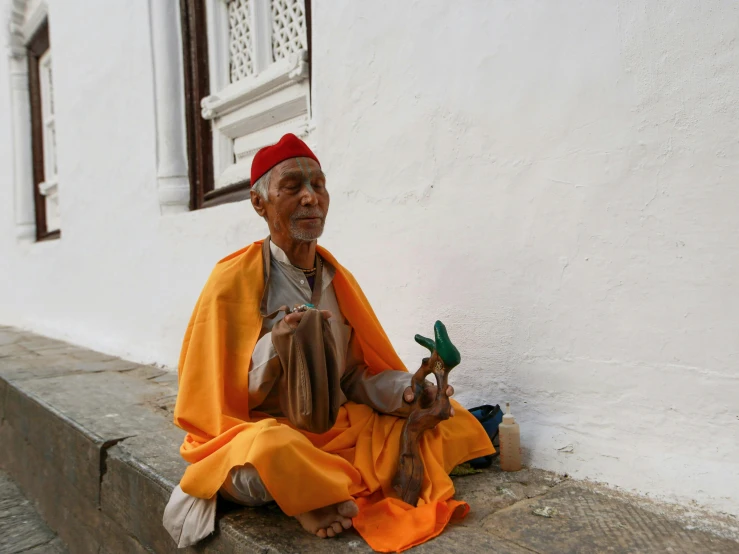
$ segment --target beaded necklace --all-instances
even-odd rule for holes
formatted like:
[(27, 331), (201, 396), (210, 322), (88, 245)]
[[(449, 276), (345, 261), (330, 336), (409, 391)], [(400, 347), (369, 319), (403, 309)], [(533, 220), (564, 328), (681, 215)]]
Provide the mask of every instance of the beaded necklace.
[(313, 268), (311, 269), (307, 269), (299, 268), (304, 274), (307, 277), (313, 277), (316, 275), (317, 271), (320, 266), (321, 262), (319, 257), (317, 255), (316, 257), (316, 261)]

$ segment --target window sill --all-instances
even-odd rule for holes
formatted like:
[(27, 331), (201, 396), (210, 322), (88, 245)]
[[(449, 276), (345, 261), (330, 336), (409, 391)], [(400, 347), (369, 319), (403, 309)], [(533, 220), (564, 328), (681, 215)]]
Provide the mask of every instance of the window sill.
[(47, 232), (46, 234), (37, 237), (36, 242), (44, 242), (59, 239), (61, 238), (61, 230), (54, 230), (56, 231)]
[(300, 52), (274, 63), (258, 75), (230, 84), (218, 93), (206, 97), (201, 101), (202, 117), (207, 120), (211, 120), (222, 117), (281, 89), (290, 85), (307, 79), (309, 75), (308, 56), (307, 51), (301, 50)]
[(49, 197), (55, 196), (58, 192), (58, 184), (55, 180), (43, 182), (38, 185), (39, 187), (40, 194), (44, 196)]
[(250, 184), (247, 180), (246, 182), (237, 183), (212, 190), (205, 194), (202, 207), (206, 208), (229, 203), (242, 201), (250, 198)]

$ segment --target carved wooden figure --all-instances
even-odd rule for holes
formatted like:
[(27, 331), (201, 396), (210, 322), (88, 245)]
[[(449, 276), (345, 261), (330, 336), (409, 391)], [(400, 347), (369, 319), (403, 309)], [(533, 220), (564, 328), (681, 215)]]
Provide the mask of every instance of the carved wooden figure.
[[(435, 340), (418, 335), (414, 336), (417, 343), (429, 349), (431, 356), (422, 360), (422, 365), (413, 376), (411, 384), (414, 395), (410, 414), (405, 422), (401, 436), (400, 453), (398, 469), (393, 481), (393, 487), (404, 502), (416, 506), (420, 493), (424, 472), (424, 468), (420, 453), (420, 442), (423, 432), (434, 427), (440, 422), (450, 418), (452, 406), (446, 392), (449, 372), (460, 363), (461, 357), (459, 352), (449, 339), (445, 326), (438, 320), (434, 325)], [(431, 374), (435, 376), (437, 387), (436, 396), (430, 404), (424, 397), (424, 385), (426, 377)]]

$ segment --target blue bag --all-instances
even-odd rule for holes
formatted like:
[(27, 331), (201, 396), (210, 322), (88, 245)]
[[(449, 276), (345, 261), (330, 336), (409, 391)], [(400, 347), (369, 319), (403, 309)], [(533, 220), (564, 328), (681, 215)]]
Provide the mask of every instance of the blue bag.
[[(503, 412), (499, 405), (483, 405), (467, 410), (481, 423), (492, 443), (498, 434), (498, 425), (502, 422)], [(470, 460), (468, 463), (475, 469), (481, 469), (489, 467), (492, 463), (493, 459), (495, 455), (489, 455)]]

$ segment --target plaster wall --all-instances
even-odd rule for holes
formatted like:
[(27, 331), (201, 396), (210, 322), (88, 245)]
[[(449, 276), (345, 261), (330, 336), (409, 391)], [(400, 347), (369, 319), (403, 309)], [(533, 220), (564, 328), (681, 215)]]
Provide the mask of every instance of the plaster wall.
[[(739, 7), (730, 0), (519, 1), (407, 2), (376, 0), (369, 2), (313, 2), (312, 104), (316, 150), (329, 177), (331, 212), (323, 243), (355, 273), (407, 366), (416, 367), (423, 353), (411, 336), (430, 332), (435, 319), (443, 319), (464, 357), (452, 380), (464, 405), (510, 401), (521, 424), (527, 463), (673, 500), (696, 502), (739, 515), (739, 293), (738, 153)], [(161, 216), (157, 197), (155, 106), (148, 4), (142, 0), (49, 0), (57, 117), (62, 239), (36, 244), (16, 241), (13, 226), (13, 158), (7, 61), (0, 60), (0, 321), (133, 359), (175, 367), (183, 330), (201, 287), (216, 260), (267, 233), (246, 202), (176, 215)]]

